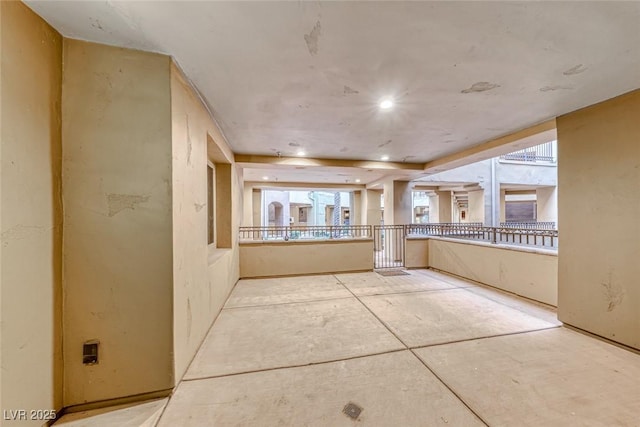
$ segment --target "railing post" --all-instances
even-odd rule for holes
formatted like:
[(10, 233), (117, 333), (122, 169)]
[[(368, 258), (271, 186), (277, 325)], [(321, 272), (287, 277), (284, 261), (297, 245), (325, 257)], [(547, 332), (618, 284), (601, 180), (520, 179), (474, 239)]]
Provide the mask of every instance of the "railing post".
[(492, 239), (491, 243), (496, 244), (497, 242), (497, 229), (496, 227), (492, 227)]

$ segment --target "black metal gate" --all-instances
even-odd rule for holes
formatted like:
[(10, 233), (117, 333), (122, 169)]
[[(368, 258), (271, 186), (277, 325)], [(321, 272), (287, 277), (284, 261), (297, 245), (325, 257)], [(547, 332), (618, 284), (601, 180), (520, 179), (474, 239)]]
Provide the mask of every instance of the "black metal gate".
[(405, 266), (405, 229), (403, 225), (382, 225), (380, 226), (374, 226), (373, 234), (374, 240), (374, 269), (395, 268), (400, 268)]

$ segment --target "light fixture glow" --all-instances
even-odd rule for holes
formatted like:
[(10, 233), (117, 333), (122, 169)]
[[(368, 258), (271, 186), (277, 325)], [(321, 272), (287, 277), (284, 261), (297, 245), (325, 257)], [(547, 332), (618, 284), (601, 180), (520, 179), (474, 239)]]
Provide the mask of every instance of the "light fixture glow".
[(379, 104), (380, 109), (384, 110), (388, 110), (392, 108), (394, 104), (393, 100), (389, 98), (384, 98), (386, 99), (382, 99)]
[(382, 161), (387, 161), (389, 160), (389, 156), (387, 155), (383, 155), (381, 158)]
[(297, 152), (297, 155), (300, 156), (305, 156), (306, 153), (302, 150), (301, 150)]
[(360, 179), (356, 179), (355, 181), (356, 183), (360, 183), (362, 181)]
[(262, 178), (263, 180), (267, 180), (270, 178), (267, 176), (263, 176)]

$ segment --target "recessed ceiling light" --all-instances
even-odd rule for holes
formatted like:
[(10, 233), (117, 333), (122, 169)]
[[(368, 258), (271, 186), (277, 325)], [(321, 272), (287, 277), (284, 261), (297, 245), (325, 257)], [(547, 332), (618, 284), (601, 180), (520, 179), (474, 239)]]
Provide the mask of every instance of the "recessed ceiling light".
[(356, 183), (360, 183), (362, 181), (360, 179), (356, 179), (355, 181)]
[(384, 110), (388, 110), (392, 108), (394, 104), (393, 100), (390, 98), (385, 98), (381, 100), (379, 104), (380, 109)]
[(302, 150), (301, 150), (297, 152), (297, 155), (300, 156), (304, 156), (306, 153)]
[(383, 155), (381, 158), (382, 161), (387, 161), (389, 160), (389, 156), (387, 155)]
[(263, 180), (267, 180), (270, 178), (267, 176), (263, 176), (262, 178)]

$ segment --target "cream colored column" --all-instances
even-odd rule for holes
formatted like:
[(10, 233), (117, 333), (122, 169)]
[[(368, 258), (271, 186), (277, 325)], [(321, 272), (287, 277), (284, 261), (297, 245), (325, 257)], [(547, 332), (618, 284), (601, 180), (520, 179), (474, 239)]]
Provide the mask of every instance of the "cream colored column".
[(252, 191), (252, 222), (253, 226), (262, 226), (267, 224), (261, 224), (262, 212), (262, 193), (261, 189), (255, 189), (255, 187)]
[(353, 191), (350, 196), (350, 225), (359, 225), (363, 223), (361, 221), (362, 217), (362, 191)]
[(410, 182), (406, 181), (393, 181), (393, 201), (394, 225), (412, 224), (413, 212), (412, 187)]
[(640, 305), (640, 222), (638, 218), (640, 207), (640, 89), (558, 118), (558, 196), (559, 226), (558, 317), (565, 323), (640, 350), (640, 317), (637, 312)]
[(367, 189), (366, 192), (367, 205), (366, 214), (366, 220), (365, 224), (370, 225), (380, 225), (381, 219), (381, 200), (382, 190), (371, 190)]
[(412, 221), (412, 204), (411, 183), (406, 181), (392, 181), (390, 180), (384, 183), (384, 199), (385, 203), (384, 212), (384, 225), (395, 225), (410, 224)]
[(438, 222), (443, 223), (449, 223), (453, 222), (452, 215), (452, 195), (451, 191), (437, 191), (436, 193), (438, 197), (438, 207), (439, 215)]
[(479, 190), (475, 191), (468, 192), (468, 199), (469, 207), (467, 211), (467, 222), (475, 222), (484, 223), (485, 218), (485, 214), (484, 207), (485, 209), (484, 196), (484, 190)]
[(250, 227), (248, 226), (253, 226), (253, 187), (245, 183), (243, 189), (243, 213), (241, 226)]
[(439, 198), (437, 194), (430, 196), (429, 197), (429, 223), (436, 223), (440, 222), (439, 219)]
[(501, 223), (506, 222), (506, 191), (501, 189), (500, 194), (500, 221)]
[(557, 203), (557, 187), (545, 187), (536, 189), (537, 219), (540, 222), (557, 222), (557, 212), (558, 208)]

